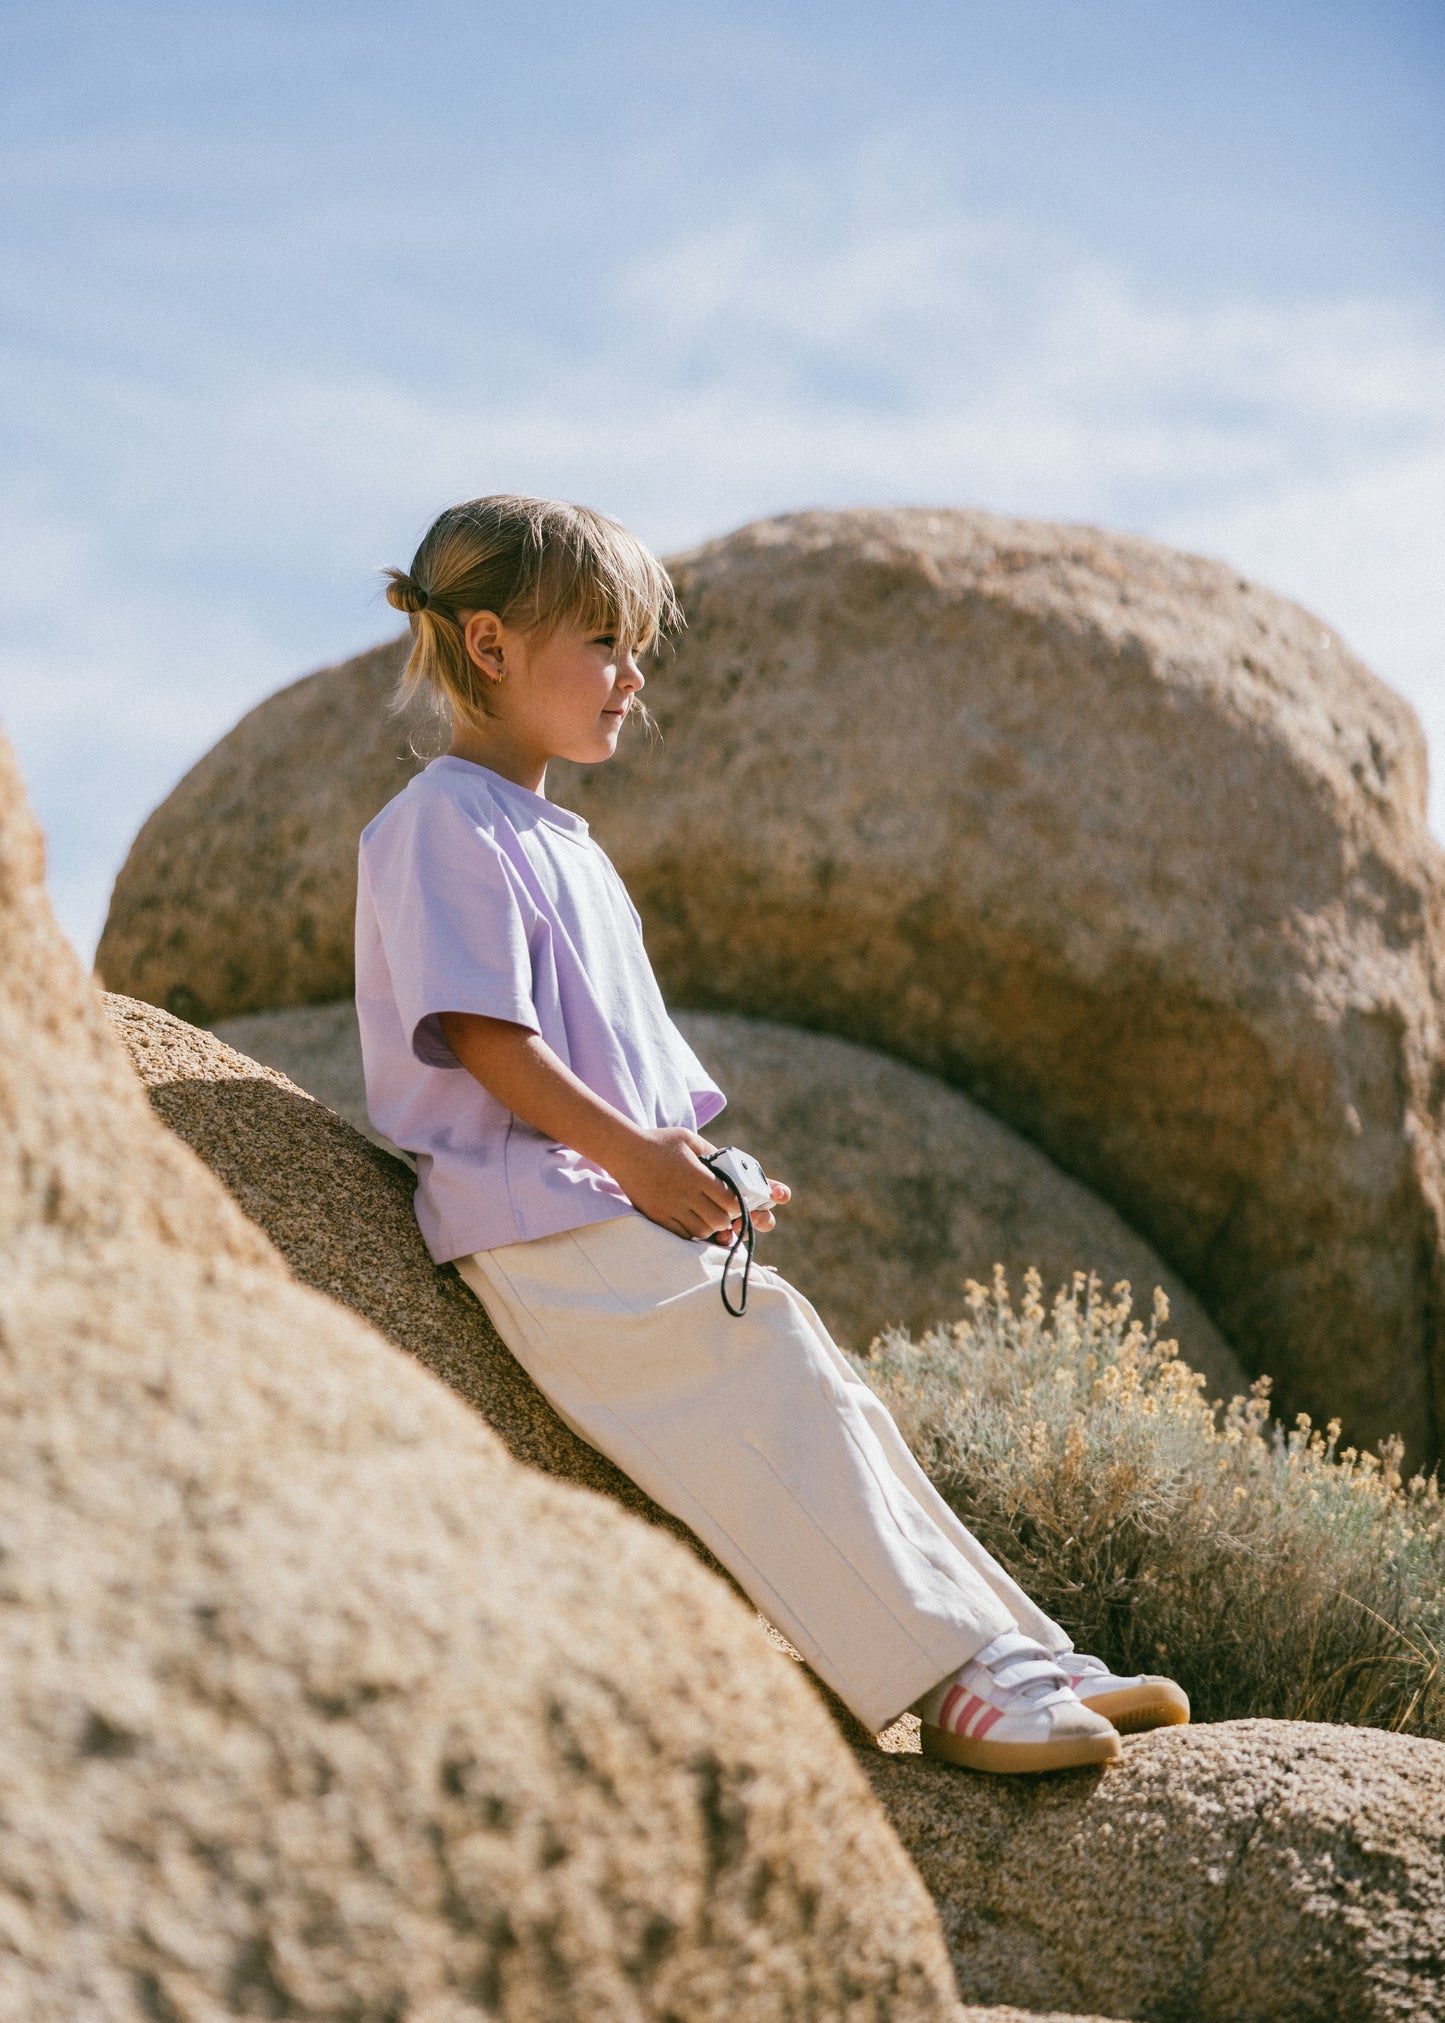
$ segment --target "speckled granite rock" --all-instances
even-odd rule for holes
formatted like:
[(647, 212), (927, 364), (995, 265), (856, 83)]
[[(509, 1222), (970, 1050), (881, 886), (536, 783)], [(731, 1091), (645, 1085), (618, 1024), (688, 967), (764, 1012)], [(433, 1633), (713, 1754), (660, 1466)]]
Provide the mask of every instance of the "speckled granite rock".
[(980, 2007), (969, 2005), (960, 2009), (957, 2023), (1118, 2023), (1118, 2019), (1110, 2019), (1097, 2016), (1084, 2017), (1051, 2011), (1046, 2015), (1036, 2011), (1029, 2011), (1010, 2006), (992, 2006)]
[[(993, 2012), (993, 2023), (1084, 2012), (1154, 2023), (1327, 2023), (1437, 2016), (1442, 1959), (1441, 1746), (1373, 1733), (1260, 1722), (1147, 1737), (1127, 1745), (1125, 1763), (1102, 1779), (1084, 1775), (1037, 1782), (974, 1778), (911, 1756), (917, 1725), (904, 1721), (888, 1739), (893, 1752), (859, 1751), (859, 1759), (938, 1900), (969, 2000), (1028, 2004)], [(365, 1246), (338, 1245), (332, 1217), (379, 1230), (367, 1300), (378, 1302), (383, 1325), (410, 1326), (386, 1308), (393, 1234), (410, 1228), (408, 1216), (394, 1226), (366, 1175), (377, 1174), (404, 1205), (408, 1177), (275, 1077), (150, 1007), (112, 1004), (111, 1010), (158, 1103), (245, 1189), (251, 1210), (277, 1221), (322, 1224), (311, 1269), (340, 1254), (342, 1289), (364, 1278)], [(261, 1098), (271, 1159), (260, 1158), (237, 1083), (254, 1083), (286, 1101)], [(560, 1463), (542, 1440), (533, 1450), (546, 1466)], [(336, 1161), (334, 1193), (316, 1178)]]
[[(648, 690), (666, 737), (652, 752), (627, 745), (612, 766), (557, 770), (552, 789), (591, 820), (639, 902), (664, 989), (674, 1003), (769, 1017), (881, 1047), (962, 1087), (1097, 1191), (1191, 1288), (1250, 1371), (1273, 1373), (1284, 1412), (1341, 1413), (1358, 1441), (1402, 1430), (1415, 1456), (1439, 1449), (1445, 1405), (1441, 979), (1445, 876), (1425, 823), (1425, 751), (1413, 714), (1308, 614), (1215, 564), (1125, 537), (974, 513), (901, 510), (802, 514), (745, 528), (675, 562), (689, 627)], [(348, 990), (356, 833), (415, 764), (405, 733), (383, 710), (402, 649), (395, 643), (297, 684), (253, 711), (178, 787), (142, 830), (121, 875), (98, 961), (109, 985), (201, 1018), (338, 997)]]
[(861, 1760), (940, 1907), (965, 2002), (1015, 2002), (1035, 2011), (1062, 2008), (1159, 2023), (1422, 2023), (1445, 2015), (1445, 1745), (1373, 1730), (1255, 1721), (1164, 1731), (1127, 1741), (1121, 1766), (1033, 1781), (963, 1775), (920, 1758), (869, 1751)]
[[(713, 1134), (745, 1145), (795, 1188), (795, 1199), (766, 1243), (766, 1255), (806, 1292), (840, 1340), (861, 1350), (881, 1327), (900, 1322), (916, 1331), (961, 1313), (965, 1278), (987, 1279), (995, 1261), (1003, 1262), (1016, 1284), (1029, 1264), (1038, 1264), (1048, 1288), (1064, 1283), (1075, 1268), (1096, 1269), (1107, 1285), (1128, 1278), (1145, 1312), (1157, 1283), (1170, 1295), (1173, 1327), (1187, 1361), (1205, 1373), (1211, 1396), (1227, 1397), (1248, 1387), (1243, 1370), (1186, 1288), (1102, 1201), (1062, 1173), (1034, 1147), (941, 1081), (855, 1044), (738, 1016), (680, 1013), (679, 1024), (730, 1098)], [(368, 1129), (354, 1005), (347, 1001), (246, 1015), (222, 1024), (217, 1035), (244, 1053), (273, 1065), (361, 1129)]]
[(480, 1418), (348, 1312), (301, 1286), (198, 1160), (158, 1124), (42, 898), (40, 839), (0, 746), (0, 1579), (0, 2014), (33, 2023), (261, 2016), (307, 2018), (770, 2017), (949, 2018), (956, 2005), (935, 1912), (806, 1682), (767, 1651), (749, 1614), (673, 1542), (604, 1502), (514, 1465)]
[(250, 1059), (277, 1070), (372, 1141), (395, 1153), (398, 1148), (372, 1127), (367, 1113), (361, 1046), (354, 998), (350, 995), (335, 1001), (245, 1014), (218, 1022), (212, 1030), (225, 1044)]
[[(917, 1757), (917, 1723), (906, 1719), (885, 1739), (892, 1756), (861, 1749), (859, 1758), (938, 1901), (968, 1997), (1034, 2005), (993, 2015), (993, 2023), (1067, 2009), (1167, 2023), (1431, 2017), (1432, 1977), (1441, 1972), (1445, 1747), (1359, 1731), (1254, 1722), (1132, 1742), (1120, 1771), (1038, 1783), (972, 1778)], [(275, 1232), (298, 1273), (330, 1288), (420, 1355), (500, 1425), (516, 1453), (616, 1494), (637, 1494), (589, 1449), (571, 1439), (509, 1359), (465, 1290), (426, 1260), (409, 1211), (410, 1176), (275, 1074), (152, 1007), (110, 999), (108, 1012), (159, 1109), (225, 1178), (250, 1215)]]

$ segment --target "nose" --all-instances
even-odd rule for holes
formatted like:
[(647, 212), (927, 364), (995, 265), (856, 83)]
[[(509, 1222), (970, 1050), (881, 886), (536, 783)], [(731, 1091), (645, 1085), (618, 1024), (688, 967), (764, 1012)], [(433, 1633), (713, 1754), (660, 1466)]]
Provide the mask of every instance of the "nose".
[(645, 685), (645, 679), (630, 648), (626, 652), (617, 672), (617, 686), (624, 689), (630, 694), (641, 690)]

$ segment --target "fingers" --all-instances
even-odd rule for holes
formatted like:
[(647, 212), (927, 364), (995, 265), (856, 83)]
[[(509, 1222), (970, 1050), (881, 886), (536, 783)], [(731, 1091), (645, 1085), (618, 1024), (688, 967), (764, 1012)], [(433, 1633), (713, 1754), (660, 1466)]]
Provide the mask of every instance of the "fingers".
[(686, 1240), (722, 1240), (713, 1236), (711, 1231), (700, 1226), (702, 1218), (684, 1210), (670, 1215), (649, 1217), (672, 1233)]
[(731, 1222), (737, 1215), (737, 1198), (726, 1184), (704, 1169), (702, 1193), (708, 1203), (716, 1207), (721, 1218)]
[(776, 1219), (770, 1210), (760, 1209), (753, 1212), (752, 1221), (754, 1229), (759, 1233), (766, 1233), (776, 1227)]
[[(737, 1194), (731, 1186), (703, 1162), (715, 1152), (709, 1140), (699, 1132), (667, 1127), (647, 1134), (656, 1153), (641, 1164), (629, 1193), (635, 1204), (660, 1225), (687, 1239), (733, 1241), (741, 1223)], [(775, 1220), (768, 1208), (754, 1213), (753, 1223), (760, 1234), (772, 1228)], [(790, 1191), (783, 1182), (772, 1183), (771, 1193), (774, 1204), (790, 1199)]]
[(703, 1163), (703, 1154), (710, 1155), (716, 1150), (700, 1134), (687, 1133), (683, 1140), (695, 1156), (695, 1171), (704, 1196), (731, 1220), (735, 1212), (736, 1198), (728, 1184)]
[(689, 1235), (705, 1239), (730, 1240), (732, 1224), (725, 1210), (720, 1213), (705, 1203), (688, 1203), (678, 1211), (689, 1223)]

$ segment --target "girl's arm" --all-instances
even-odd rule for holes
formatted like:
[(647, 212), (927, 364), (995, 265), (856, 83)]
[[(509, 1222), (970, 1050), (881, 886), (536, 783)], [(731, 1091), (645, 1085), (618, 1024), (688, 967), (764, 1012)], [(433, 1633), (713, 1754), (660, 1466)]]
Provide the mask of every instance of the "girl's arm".
[[(581, 1083), (536, 1032), (517, 1024), (477, 1014), (444, 1011), (439, 1022), (457, 1060), (503, 1106), (548, 1137), (576, 1149), (613, 1177), (640, 1212), (682, 1237), (705, 1238), (730, 1228), (737, 1205), (728, 1187), (702, 1164), (699, 1155), (716, 1149), (694, 1130), (641, 1128)], [(753, 1216), (759, 1229), (772, 1227), (772, 1215), (764, 1209)], [(788, 1191), (779, 1184), (774, 1198), (785, 1199)]]

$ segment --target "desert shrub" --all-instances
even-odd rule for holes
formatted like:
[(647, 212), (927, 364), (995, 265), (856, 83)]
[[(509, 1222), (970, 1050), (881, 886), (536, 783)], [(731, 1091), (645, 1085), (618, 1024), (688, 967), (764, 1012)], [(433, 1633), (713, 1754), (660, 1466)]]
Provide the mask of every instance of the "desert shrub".
[(1076, 1641), (1121, 1672), (1167, 1671), (1187, 1687), (1198, 1719), (1266, 1716), (1349, 1722), (1445, 1736), (1445, 1518), (1436, 1480), (1400, 1482), (1398, 1445), (1373, 1456), (1338, 1447), (1338, 1425), (1319, 1431), (1303, 1416), (1288, 1430), (1270, 1419), (1267, 1382), (1216, 1410), (1164, 1331), (1169, 1308), (1160, 1293), (1148, 1325), (1134, 1315), (1127, 1284), (1105, 1296), (1097, 1280), (1077, 1275), (1046, 1312), (1037, 1273), (1028, 1274), (1018, 1310), (998, 1269), (991, 1290), (970, 1282), (964, 1319), (915, 1343), (898, 1331), (881, 1337), (855, 1366), (888, 1405), (919, 1461), (957, 1514)]

